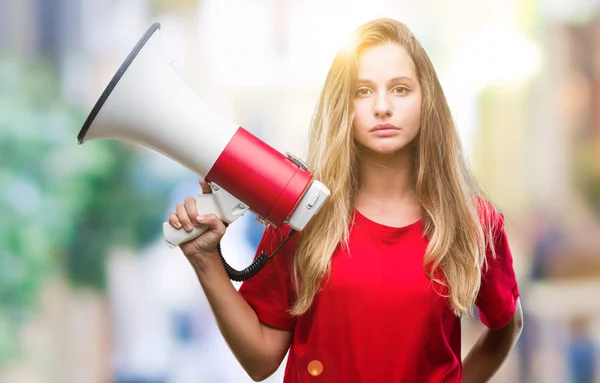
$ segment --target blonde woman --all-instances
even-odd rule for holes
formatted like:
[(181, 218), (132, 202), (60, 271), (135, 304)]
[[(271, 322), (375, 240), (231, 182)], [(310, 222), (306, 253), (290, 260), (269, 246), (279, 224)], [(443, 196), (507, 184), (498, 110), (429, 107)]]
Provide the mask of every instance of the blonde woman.
[[(223, 335), (239, 362), (254, 381), (261, 381), (276, 371), (289, 350), (284, 382), (432, 382), (485, 382), (497, 371), (521, 333), (522, 319), (519, 292), (501, 214), (483, 197), (466, 165), (450, 110), (430, 59), (413, 34), (402, 23), (389, 19), (376, 19), (357, 28), (352, 45), (339, 51), (326, 78), (311, 127), (308, 160), (311, 172), (331, 189), (331, 197), (305, 230), (295, 236), (256, 276), (243, 283), (238, 293), (230, 282), (216, 250), (226, 227), (213, 215), (199, 216), (191, 196), (168, 217), (173, 226), (208, 225), (209, 231), (180, 247), (196, 271)], [(461, 361), (461, 318), (471, 314), (474, 305), (487, 328), (465, 358)], [(288, 235), (290, 227), (267, 228), (258, 248), (270, 254)], [(206, 182), (200, 181), (203, 192), (211, 192)]]

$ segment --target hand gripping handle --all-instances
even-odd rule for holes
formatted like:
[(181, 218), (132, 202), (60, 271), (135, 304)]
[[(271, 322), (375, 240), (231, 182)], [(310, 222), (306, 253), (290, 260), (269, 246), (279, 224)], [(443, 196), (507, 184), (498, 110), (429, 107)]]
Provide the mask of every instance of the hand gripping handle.
[[(194, 226), (192, 230), (188, 232), (183, 228), (177, 229), (168, 222), (163, 222), (163, 235), (168, 244), (172, 246), (178, 246), (184, 243), (192, 240), (198, 237), (206, 231), (207, 227), (198, 227)], [(197, 208), (200, 215), (212, 214), (216, 214), (222, 221), (225, 221), (214, 194), (200, 194), (196, 200)], [(195, 220), (195, 217), (190, 217), (190, 219)]]
[[(242, 203), (226, 191), (214, 184), (210, 184), (214, 193), (200, 194), (196, 201), (198, 213), (202, 215), (214, 213), (227, 226), (236, 219), (247, 211), (249, 208)], [(223, 264), (230, 279), (234, 281), (241, 282), (250, 278), (260, 271), (265, 265), (272, 255), (270, 256), (263, 252), (246, 268), (239, 271), (230, 266), (223, 257), (221, 250), (220, 244), (218, 244), (217, 249)], [(166, 222), (163, 225), (163, 232), (165, 239), (169, 245), (175, 247), (192, 240), (204, 233), (207, 229), (203, 227), (194, 227), (189, 233), (182, 228), (178, 229), (174, 228), (170, 223)]]

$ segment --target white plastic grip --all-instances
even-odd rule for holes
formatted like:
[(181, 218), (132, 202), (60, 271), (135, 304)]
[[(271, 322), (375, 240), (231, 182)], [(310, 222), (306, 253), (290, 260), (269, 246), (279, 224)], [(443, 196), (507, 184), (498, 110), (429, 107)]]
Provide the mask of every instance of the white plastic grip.
[[(196, 202), (199, 215), (214, 214), (222, 221), (230, 224), (247, 211), (248, 207), (241, 202), (226, 191), (215, 184), (211, 184), (213, 192), (205, 194), (198, 195)], [(172, 246), (178, 246), (184, 243), (192, 240), (204, 233), (208, 229), (205, 227), (195, 227), (188, 233), (184, 228), (178, 229), (174, 228), (169, 222), (163, 222), (163, 235), (168, 244)], [(195, 219), (195, 217), (190, 217), (190, 219)]]
[(184, 228), (178, 229), (174, 228), (169, 222), (163, 222), (163, 234), (165, 239), (169, 246), (175, 247), (194, 239), (198, 237), (208, 229), (205, 227), (198, 227), (194, 226), (192, 230), (188, 233)]

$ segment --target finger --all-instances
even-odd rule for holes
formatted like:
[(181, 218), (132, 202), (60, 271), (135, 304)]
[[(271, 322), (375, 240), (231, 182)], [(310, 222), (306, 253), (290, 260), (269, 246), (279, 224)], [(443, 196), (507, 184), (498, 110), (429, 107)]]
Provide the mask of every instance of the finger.
[(191, 221), (191, 223), (195, 225), (195, 226), (199, 226), (198, 221), (197, 223), (196, 219), (198, 215), (197, 204), (196, 200), (192, 197), (187, 197), (184, 202), (184, 205), (187, 212), (187, 214)]
[(179, 221), (185, 229), (185, 230), (189, 232), (193, 229), (193, 225), (191, 222), (186, 210), (185, 206), (182, 204), (178, 204), (176, 207), (176, 213), (179, 219)]
[(199, 181), (202, 191), (203, 194), (208, 194), (212, 193), (212, 190), (210, 186), (206, 181), (202, 179), (202, 180)]
[(168, 221), (174, 228), (179, 229), (182, 227), (182, 226), (177, 215), (173, 212), (171, 212), (168, 217)]

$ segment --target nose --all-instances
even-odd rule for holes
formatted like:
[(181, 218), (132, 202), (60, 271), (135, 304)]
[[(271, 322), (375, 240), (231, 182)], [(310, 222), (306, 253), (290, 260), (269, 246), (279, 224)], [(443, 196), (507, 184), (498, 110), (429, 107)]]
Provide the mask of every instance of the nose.
[(392, 116), (392, 108), (390, 103), (385, 94), (380, 94), (375, 98), (374, 113), (375, 117), (380, 118), (388, 118)]

